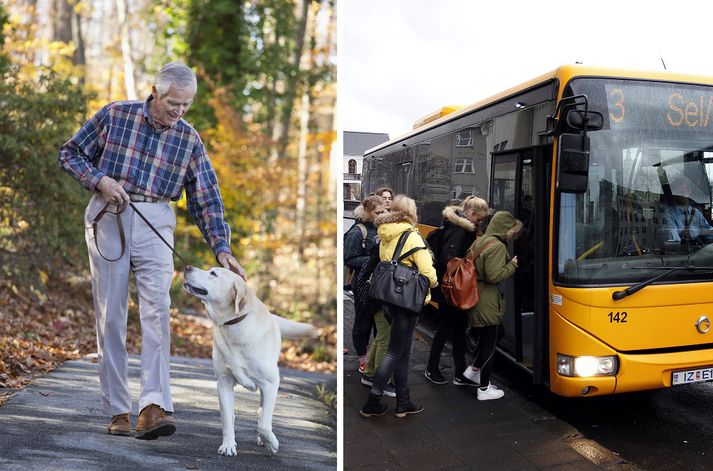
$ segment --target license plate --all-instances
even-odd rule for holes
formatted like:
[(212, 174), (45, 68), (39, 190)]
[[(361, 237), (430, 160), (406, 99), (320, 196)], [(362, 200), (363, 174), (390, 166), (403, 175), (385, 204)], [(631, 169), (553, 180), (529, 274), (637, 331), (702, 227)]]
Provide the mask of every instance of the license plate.
[(713, 366), (704, 368), (673, 372), (672, 375), (672, 385), (686, 384), (691, 383), (709, 381), (713, 380)]

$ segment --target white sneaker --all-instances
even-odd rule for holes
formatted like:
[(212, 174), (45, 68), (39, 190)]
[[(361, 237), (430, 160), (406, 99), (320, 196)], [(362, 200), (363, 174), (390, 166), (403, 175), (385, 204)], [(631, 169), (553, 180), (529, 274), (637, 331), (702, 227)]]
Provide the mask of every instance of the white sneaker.
[(464, 370), (463, 375), (466, 378), (475, 383), (480, 384), (480, 373), (481, 375), (480, 369), (474, 368), (473, 366), (469, 366)]
[(483, 390), (478, 387), (477, 394), (477, 399), (481, 401), (488, 400), (498, 399), (504, 397), (504, 391), (497, 388), (492, 384), (489, 384), (487, 389)]

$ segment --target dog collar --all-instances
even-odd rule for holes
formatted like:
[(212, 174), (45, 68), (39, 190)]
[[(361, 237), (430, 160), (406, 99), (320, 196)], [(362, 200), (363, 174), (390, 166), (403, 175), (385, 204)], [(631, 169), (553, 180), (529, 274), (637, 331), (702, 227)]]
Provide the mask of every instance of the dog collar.
[(243, 314), (245, 315), (240, 316), (228, 321), (223, 324), (224, 326), (233, 325), (234, 325), (240, 322), (246, 318), (247, 316), (247, 314)]

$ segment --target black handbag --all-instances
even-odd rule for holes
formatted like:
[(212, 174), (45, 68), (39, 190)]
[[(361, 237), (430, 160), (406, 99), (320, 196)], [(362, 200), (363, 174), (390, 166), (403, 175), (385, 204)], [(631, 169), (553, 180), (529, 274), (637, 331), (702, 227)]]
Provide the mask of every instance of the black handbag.
[(429, 279), (415, 268), (400, 262), (418, 250), (426, 250), (426, 247), (416, 247), (401, 255), (402, 249), (411, 231), (405, 231), (400, 237), (391, 261), (380, 261), (373, 270), (368, 296), (374, 300), (419, 314), (423, 307), (430, 285)]

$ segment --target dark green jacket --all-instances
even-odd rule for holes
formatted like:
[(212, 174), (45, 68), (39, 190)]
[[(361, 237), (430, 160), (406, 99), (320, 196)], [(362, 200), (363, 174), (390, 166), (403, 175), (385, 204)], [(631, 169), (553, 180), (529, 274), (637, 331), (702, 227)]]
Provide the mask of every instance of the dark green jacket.
[(516, 268), (507, 251), (506, 242), (506, 233), (516, 225), (516, 220), (508, 211), (498, 211), (493, 217), (484, 235), (478, 238), (471, 246), (470, 250), (476, 255), (488, 242), (495, 241), (482, 251), (475, 262), (480, 299), (477, 305), (468, 311), (471, 324), (475, 327), (481, 327), (501, 324), (505, 309), (505, 301), (498, 285), (501, 281), (505, 280), (514, 274)]

